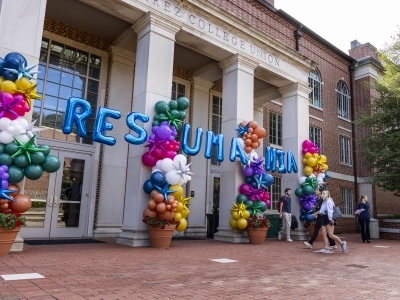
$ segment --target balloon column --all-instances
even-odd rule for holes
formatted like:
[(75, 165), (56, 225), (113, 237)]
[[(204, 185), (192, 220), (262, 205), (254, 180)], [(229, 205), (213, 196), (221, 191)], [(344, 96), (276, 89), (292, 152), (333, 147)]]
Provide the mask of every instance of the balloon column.
[(36, 66), (28, 66), (25, 57), (18, 53), (13, 52), (6, 55), (4, 59), (0, 58), (0, 176), (1, 180), (0, 199), (0, 212), (9, 208), (17, 212), (24, 213), (31, 207), (31, 199), (27, 196), (20, 193), (20, 187), (16, 184), (23, 180), (24, 176), (31, 180), (36, 180), (40, 178), (44, 171), (49, 173), (56, 172), (60, 166), (60, 162), (57, 157), (50, 155), (50, 147), (47, 145), (37, 145), (36, 140), (36, 133), (42, 130), (34, 127), (36, 120), (31, 123), (22, 118), (25, 114), (29, 112), (32, 106), (31, 99), (38, 99), (42, 97), (36, 94), (36, 88), (37, 84), (33, 82), (33, 75), (38, 72), (31, 70)]
[(305, 176), (300, 177), (299, 180), (300, 187), (295, 190), (296, 197), (299, 197), (299, 202), (302, 206), (300, 220), (309, 222), (313, 220), (312, 213), (312, 207), (315, 206), (317, 199), (315, 195), (316, 189), (324, 185), (325, 171), (328, 170), (327, 160), (326, 156), (319, 154), (320, 150), (316, 144), (313, 144), (310, 140), (306, 140), (302, 143), (302, 147), (304, 171)]
[(150, 195), (147, 207), (143, 213), (143, 217), (153, 217), (158, 216), (165, 220), (179, 222), (176, 231), (184, 231), (187, 227), (187, 217), (190, 212), (187, 206), (191, 197), (184, 198), (182, 185), (191, 180), (190, 163), (188, 166), (186, 156), (177, 153), (180, 146), (179, 142), (175, 140), (179, 130), (182, 130), (182, 122), (186, 117), (186, 110), (189, 106), (189, 100), (183, 96), (177, 100), (171, 100), (167, 103), (161, 100), (155, 104), (155, 110), (156, 114), (152, 124), (152, 132), (147, 141), (149, 150), (142, 155), (142, 161), (145, 166), (152, 167), (152, 173), (150, 178), (144, 183), (143, 188), (144, 192)]
[(241, 122), (236, 130), (238, 131), (238, 140), (247, 157), (247, 164), (243, 166), (242, 173), (245, 181), (239, 188), (239, 194), (236, 199), (236, 203), (233, 203), (233, 207), (231, 210), (232, 217), (229, 222), (230, 226), (233, 228), (245, 229), (247, 226), (247, 219), (251, 216), (253, 216), (263, 212), (271, 205), (270, 199), (270, 195), (267, 188), (274, 182), (274, 177), (266, 172), (263, 165), (263, 159), (258, 157), (257, 153), (255, 151), (260, 145), (260, 141), (266, 134), (265, 128), (259, 127), (255, 121), (248, 122)]

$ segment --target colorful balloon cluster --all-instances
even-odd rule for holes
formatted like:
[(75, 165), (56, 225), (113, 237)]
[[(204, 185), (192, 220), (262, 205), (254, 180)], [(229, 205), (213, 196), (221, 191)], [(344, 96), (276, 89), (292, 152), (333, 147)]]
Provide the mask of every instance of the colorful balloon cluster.
[(317, 144), (313, 144), (310, 140), (306, 140), (302, 143), (302, 147), (304, 171), (305, 176), (300, 177), (299, 180), (300, 187), (295, 190), (295, 195), (299, 198), (299, 202), (302, 206), (302, 212), (301, 210), (300, 220), (305, 221), (312, 221), (312, 207), (315, 206), (317, 199), (315, 195), (316, 189), (325, 184), (324, 180), (325, 176), (325, 171), (328, 170), (327, 160), (326, 156), (318, 154), (320, 150)]
[(36, 180), (40, 178), (44, 171), (49, 173), (57, 171), (60, 166), (60, 162), (57, 157), (50, 155), (50, 147), (47, 145), (37, 145), (36, 140), (36, 133), (44, 129), (34, 128), (35, 121), (29, 124), (26, 120), (21, 117), (31, 110), (31, 100), (41, 98), (36, 92), (36, 83), (31, 82), (36, 71), (31, 71), (35, 66), (28, 66), (25, 57), (18, 53), (13, 52), (6, 55), (4, 59), (0, 58), (0, 176), (1, 180), (0, 199), (0, 212), (9, 208), (20, 213), (26, 212), (31, 207), (31, 201), (29, 197), (20, 193), (20, 188), (16, 183), (21, 182), (25, 176), (31, 180)]
[(176, 229), (178, 231), (184, 231), (187, 227), (187, 221), (186, 219), (190, 212), (188, 208), (190, 197), (184, 199), (182, 185), (191, 180), (190, 163), (188, 166), (186, 156), (177, 153), (180, 146), (179, 142), (175, 140), (178, 132), (182, 127), (182, 121), (186, 116), (186, 110), (189, 106), (189, 100), (183, 96), (177, 100), (171, 100), (168, 105), (165, 101), (160, 101), (156, 103), (155, 108), (156, 114), (153, 121), (152, 133), (149, 137), (148, 144), (149, 151), (143, 154), (142, 159), (143, 164), (152, 168), (152, 174), (148, 180), (143, 184), (143, 190), (150, 195), (147, 208), (143, 211), (143, 217), (153, 217), (158, 216), (163, 219), (170, 221), (180, 222)]
[(271, 205), (270, 199), (270, 195), (267, 188), (272, 185), (274, 181), (274, 177), (266, 172), (263, 165), (263, 159), (258, 157), (257, 153), (254, 151), (261, 145), (259, 140), (264, 137), (266, 133), (264, 128), (258, 126), (258, 125), (254, 120), (248, 123), (244, 122), (240, 123), (237, 129), (240, 143), (243, 149), (247, 153), (248, 159), (248, 163), (243, 166), (242, 173), (245, 178), (245, 182), (239, 188), (239, 194), (236, 199), (237, 203), (233, 203), (233, 207), (231, 210), (232, 217), (229, 222), (230, 226), (233, 228), (245, 229), (247, 226), (247, 219), (251, 216), (253, 216), (263, 212)]

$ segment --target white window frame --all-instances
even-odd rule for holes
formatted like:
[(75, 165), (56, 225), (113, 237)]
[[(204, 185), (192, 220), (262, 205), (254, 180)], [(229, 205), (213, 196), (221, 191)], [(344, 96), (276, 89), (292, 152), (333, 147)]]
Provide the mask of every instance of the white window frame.
[[(311, 105), (316, 107), (318, 108), (322, 108), (322, 88), (323, 84), (322, 80), (321, 75), (318, 69), (316, 69), (309, 73), (308, 79), (309, 83), (309, 87), (311, 88), (311, 91), (309, 95), (309, 100)], [(318, 94), (317, 96), (315, 95)]]
[(335, 90), (337, 93), (338, 116), (338, 117), (345, 120), (351, 120), (350, 107), (351, 104), (350, 101), (351, 98), (349, 94), (349, 90), (346, 84), (343, 80), (340, 80), (337, 85), (337, 89)]
[(342, 164), (347, 165), (347, 166), (351, 166), (351, 140), (350, 138), (346, 136), (340, 135), (339, 137), (340, 153), (339, 151), (341, 165)]
[(271, 206), (270, 210), (276, 210), (278, 209), (278, 205), (280, 198), (282, 195), (282, 190), (281, 192), (282, 186), (282, 177), (279, 177), (273, 176), (274, 178), (274, 183), (270, 186), (269, 190), (270, 196)]
[[(270, 111), (268, 115), (268, 129), (269, 127), (268, 136), (268, 140), (270, 145), (272, 145), (277, 148), (281, 148), (282, 146), (282, 126), (283, 122), (282, 115), (272, 111)], [(277, 141), (276, 142), (278, 143), (272, 143), (271, 140), (271, 133), (270, 135), (271, 127), (271, 114), (275, 115), (275, 123), (276, 123), (278, 128), (273, 128)], [(281, 138), (280, 145), (279, 142), (279, 129), (278, 116), (282, 117), (281, 118), (280, 126)]]
[[(309, 125), (309, 138), (313, 143), (318, 145), (319, 149), (323, 150), (322, 149), (322, 130), (321, 128)], [(313, 137), (318, 134), (319, 131), (319, 142), (314, 138)]]
[(341, 203), (341, 210), (343, 215), (346, 215), (353, 216), (354, 212), (353, 193), (353, 189), (349, 188), (340, 187)]
[[(222, 99), (222, 93), (214, 90), (210, 90), (209, 99), (209, 122), (208, 127), (212, 132), (212, 121), (213, 113), (212, 109), (213, 103), (213, 95)], [(209, 166), (210, 168), (215, 171), (220, 171), (221, 165), (220, 163), (216, 165), (215, 165), (211, 163), (211, 159), (208, 160)], [(221, 124), (222, 122), (222, 113), (221, 115)], [(221, 102), (221, 110), (222, 108), (222, 100)], [(221, 130), (222, 132), (222, 127)]]

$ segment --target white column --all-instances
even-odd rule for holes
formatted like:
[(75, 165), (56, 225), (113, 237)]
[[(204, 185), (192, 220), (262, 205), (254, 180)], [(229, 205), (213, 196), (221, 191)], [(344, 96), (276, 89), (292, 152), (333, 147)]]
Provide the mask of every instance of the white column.
[(238, 243), (239, 242), (248, 242), (246, 231), (233, 229), (229, 225), (229, 220), (231, 216), (230, 211), (232, 207), (232, 202), (235, 202), (239, 187), (244, 181), (241, 171), (242, 169), (240, 162), (236, 161), (232, 163), (229, 159), (229, 150), (232, 137), (237, 137), (237, 125), (243, 121), (249, 121), (253, 120), (254, 106), (254, 71), (257, 66), (256, 62), (250, 59), (238, 55), (234, 55), (220, 63), (220, 66), (223, 70), (222, 121), (222, 133), (225, 139), (224, 161), (221, 163), (220, 192), (219, 223), (218, 232), (214, 235), (214, 239), (218, 240)]
[(307, 83), (293, 83), (291, 84), (279, 89), (282, 96), (282, 141), (285, 154), (290, 150), (293, 154), (299, 170), (299, 173), (285, 173), (282, 177), (282, 196), (285, 188), (289, 188), (293, 191), (291, 195), (292, 203), (291, 209), (292, 214), (296, 216), (299, 223), (299, 228), (291, 232), (291, 238), (295, 240), (305, 240), (309, 238), (307, 230), (303, 227), (303, 223), (299, 219), (301, 206), (300, 205), (297, 196), (293, 193), (299, 186), (299, 179), (303, 173), (302, 160), (303, 156), (301, 152), (303, 140), (309, 139), (309, 102), (308, 97), (310, 90)]
[(194, 174), (190, 183), (190, 191), (194, 191), (194, 198), (191, 199), (189, 208), (191, 212), (188, 217), (188, 227), (185, 231), (186, 236), (206, 236), (207, 232), (206, 223), (206, 204), (208, 197), (207, 190), (208, 161), (204, 158), (205, 140), (205, 134), (209, 125), (209, 93), (210, 89), (213, 85), (213, 82), (205, 80), (199, 77), (192, 77), (193, 97), (191, 100), (192, 111), (191, 124), (191, 141), (195, 141), (196, 129), (200, 127), (203, 129), (203, 136), (201, 150), (198, 155), (191, 157), (191, 170)]
[(117, 139), (115, 146), (103, 146), (103, 154), (99, 203), (96, 228), (94, 232), (95, 237), (101, 237), (116, 236), (122, 232), (121, 227), (122, 227), (124, 204), (128, 147), (128, 143), (124, 140), (124, 136), (127, 132), (127, 128), (124, 120), (131, 110), (131, 104), (133, 84), (135, 53), (114, 46), (110, 46), (109, 50), (112, 60), (111, 65), (107, 108), (108, 107), (112, 108), (121, 112), (121, 119), (118, 121), (109, 120), (114, 127), (110, 134)]
[[(265, 109), (261, 106), (254, 106), (254, 118), (253, 120), (257, 123), (259, 127), (264, 127), (263, 123), (264, 119), (264, 115), (263, 110)], [(260, 139), (260, 144), (259, 148), (256, 149), (256, 152), (259, 157), (263, 157), (264, 156), (263, 139)]]
[[(18, 1), (0, 1), (0, 57), (3, 58), (10, 52), (17, 52), (21, 54), (26, 58), (28, 65), (38, 64), (39, 60), (40, 51), (43, 28), (46, 5), (47, 0), (40, 0), (36, 1), (26, 0)], [(19, 252), (23, 251), (23, 239), (18, 235), (10, 251), (11, 252)], [(29, 112), (23, 117), (29, 121), (31, 120), (32, 112)], [(20, 185), (23, 193), (23, 181)]]
[[(154, 110), (154, 106), (157, 101), (163, 100), (168, 102), (171, 96), (175, 34), (179, 31), (179, 27), (170, 20), (166, 20), (149, 12), (133, 26), (138, 35), (132, 111), (140, 112), (148, 115), (151, 120), (143, 125), (147, 133), (151, 133), (152, 121), (155, 114)], [(145, 225), (142, 221), (143, 217), (142, 214), (147, 204), (149, 196), (142, 191), (143, 183), (150, 178), (151, 173), (151, 169), (143, 165), (141, 159), (142, 154), (148, 149), (141, 145), (129, 145), (128, 167), (123, 224), (122, 232), (117, 239), (117, 243), (133, 246), (145, 246), (149, 245), (147, 230)]]

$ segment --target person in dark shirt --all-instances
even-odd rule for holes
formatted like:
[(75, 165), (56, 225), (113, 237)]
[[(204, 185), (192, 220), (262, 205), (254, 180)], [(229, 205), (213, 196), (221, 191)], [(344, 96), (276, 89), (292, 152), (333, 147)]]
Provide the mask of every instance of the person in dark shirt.
[(360, 224), (362, 241), (365, 243), (365, 242), (370, 243), (370, 231), (369, 227), (370, 223), (370, 215), (369, 208), (370, 210), (370, 205), (368, 201), (368, 197), (366, 195), (362, 195), (359, 202), (356, 207), (356, 211), (359, 216), (359, 222)]
[(286, 234), (286, 241), (291, 242), (293, 241), (290, 237), (291, 223), (291, 189), (286, 187), (285, 191), (285, 195), (282, 196), (278, 204), (280, 209), (279, 208), (280, 214), (279, 216), (282, 220), (282, 227), (280, 232), (278, 232), (278, 238), (280, 241), (282, 234)]

